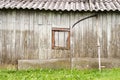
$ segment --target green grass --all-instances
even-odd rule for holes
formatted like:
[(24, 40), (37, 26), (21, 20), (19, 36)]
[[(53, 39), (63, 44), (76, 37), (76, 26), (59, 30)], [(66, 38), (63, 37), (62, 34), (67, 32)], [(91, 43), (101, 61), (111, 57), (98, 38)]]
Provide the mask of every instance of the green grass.
[(62, 69), (60, 70), (46, 69), (32, 70), (26, 70), (28, 71), (22, 70), (7, 70), (3, 69), (5, 70), (1, 69), (0, 72), (0, 80), (120, 80), (120, 68), (118, 69), (105, 69), (100, 72), (101, 71), (95, 70), (75, 70), (77, 69), (69, 70)]

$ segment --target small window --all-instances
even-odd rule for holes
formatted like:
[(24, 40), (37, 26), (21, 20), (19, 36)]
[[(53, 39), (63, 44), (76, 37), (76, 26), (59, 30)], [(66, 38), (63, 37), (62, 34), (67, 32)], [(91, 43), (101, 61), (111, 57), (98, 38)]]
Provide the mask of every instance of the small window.
[(68, 28), (52, 28), (52, 49), (61, 49), (62, 50), (66, 49), (70, 49), (70, 29)]

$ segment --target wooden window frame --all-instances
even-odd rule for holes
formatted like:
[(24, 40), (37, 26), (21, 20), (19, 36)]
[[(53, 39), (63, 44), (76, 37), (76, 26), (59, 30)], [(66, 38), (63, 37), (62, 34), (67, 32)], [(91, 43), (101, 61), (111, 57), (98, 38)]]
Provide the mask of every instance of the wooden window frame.
[[(52, 49), (63, 50), (69, 50), (70, 48), (70, 28), (52, 28)], [(67, 42), (66, 46), (68, 47), (55, 46), (55, 32), (68, 32)], [(57, 48), (56, 49), (56, 47), (57, 47)]]

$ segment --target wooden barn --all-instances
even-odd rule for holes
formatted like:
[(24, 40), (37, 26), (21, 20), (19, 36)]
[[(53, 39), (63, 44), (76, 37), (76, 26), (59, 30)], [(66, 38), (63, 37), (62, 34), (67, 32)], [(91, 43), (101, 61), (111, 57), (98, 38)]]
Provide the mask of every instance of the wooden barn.
[(87, 68), (91, 68), (98, 67), (98, 57), (101, 57), (101, 65), (105, 67), (120, 67), (120, 0), (0, 0), (0, 64), (18, 64), (19, 68), (23, 68), (23, 64), (26, 68), (30, 65), (34, 65), (38, 67), (64, 67)]

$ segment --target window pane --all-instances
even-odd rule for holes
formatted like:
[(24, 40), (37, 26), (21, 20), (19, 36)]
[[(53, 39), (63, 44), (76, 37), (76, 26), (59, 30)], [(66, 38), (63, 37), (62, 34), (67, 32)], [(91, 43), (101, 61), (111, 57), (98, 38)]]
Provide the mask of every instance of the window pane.
[(64, 34), (64, 32), (59, 32), (59, 46), (61, 47), (65, 47)]
[(67, 47), (67, 45), (68, 39), (67, 41), (68, 37), (68, 32), (64, 32), (65, 36), (64, 40), (65, 38), (65, 47)]
[(68, 32), (55, 32), (55, 46), (60, 47), (67, 47), (67, 44)]
[(55, 32), (55, 46), (59, 46), (59, 32)]

